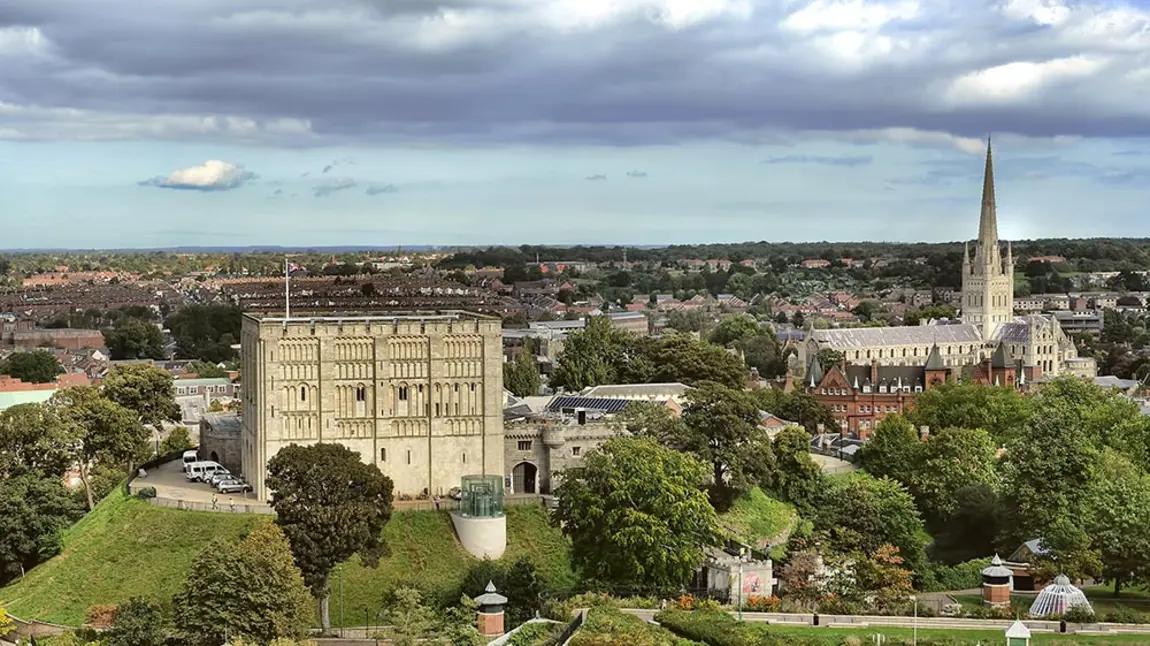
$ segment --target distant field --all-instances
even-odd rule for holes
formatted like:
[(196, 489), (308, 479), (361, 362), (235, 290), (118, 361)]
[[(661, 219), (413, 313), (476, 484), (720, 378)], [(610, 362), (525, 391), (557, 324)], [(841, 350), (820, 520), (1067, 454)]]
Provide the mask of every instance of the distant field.
[[(260, 523), (271, 522), (267, 516), (185, 511), (156, 507), (117, 492), (102, 502), (95, 510), (66, 532), (63, 553), (29, 572), (23, 580), (0, 590), (0, 599), (10, 602), (10, 611), (16, 616), (70, 625), (82, 623), (86, 609), (94, 603), (120, 603), (134, 596), (166, 600), (179, 590), (194, 558), (217, 537), (236, 541)], [(333, 576), (332, 621), (338, 624), (342, 615), (347, 625), (361, 625), (380, 609), (385, 591), (397, 585), (413, 585), (432, 595), (446, 595), (457, 589), (469, 567), (477, 561), (458, 545), (447, 512), (396, 512), (384, 533), (393, 553), (375, 569), (364, 569), (354, 557), (342, 570), (344, 609), (341, 613), (338, 578)], [(540, 507), (516, 506), (507, 509), (509, 542), (507, 559), (529, 554), (549, 584), (560, 587), (574, 585), (567, 542), (549, 523), (546, 511)]]

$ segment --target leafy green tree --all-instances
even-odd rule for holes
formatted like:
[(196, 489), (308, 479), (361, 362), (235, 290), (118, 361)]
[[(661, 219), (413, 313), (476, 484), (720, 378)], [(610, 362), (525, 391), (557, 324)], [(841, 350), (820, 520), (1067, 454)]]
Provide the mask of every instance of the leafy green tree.
[(913, 573), (904, 567), (905, 563), (899, 552), (898, 548), (891, 545), (883, 545), (873, 552), (855, 553), (852, 559), (854, 584), (861, 596), (869, 597), (871, 607), (880, 614), (892, 613), (908, 601), (913, 591), (912, 582)]
[(879, 303), (871, 300), (863, 300), (850, 312), (863, 321), (871, 321), (876, 313), (882, 310)]
[(919, 308), (912, 308), (905, 310), (902, 323), (906, 326), (918, 326), (923, 320), (940, 319), (952, 319), (956, 318), (956, 313), (952, 305), (944, 303), (937, 303)]
[(175, 400), (173, 378), (166, 371), (148, 364), (129, 364), (115, 367), (108, 375), (101, 385), (103, 395), (111, 401), (136, 413), (141, 424), (150, 427), (157, 433), (162, 432), (164, 422), (179, 422), (181, 418), (181, 411)]
[(52, 354), (44, 350), (15, 352), (0, 364), (0, 374), (6, 374), (27, 383), (47, 383), (55, 381), (56, 377), (65, 371)]
[(682, 423), (666, 427), (673, 434), (660, 439), (666, 444), (690, 453), (711, 466), (711, 500), (717, 509), (724, 510), (741, 494), (757, 484), (769, 485), (775, 464), (771, 445), (764, 432), (758, 427), (759, 413), (753, 397), (749, 393), (712, 382), (702, 382), (687, 393), (687, 404), (682, 414)]
[(999, 477), (996, 470), (997, 450), (989, 434), (983, 429), (944, 429), (930, 435), (923, 444), (913, 473), (910, 477), (909, 486), (924, 517), (932, 528), (940, 528), (946, 525), (959, 503), (959, 494), (965, 487), (984, 485), (993, 490), (999, 486)]
[(615, 382), (619, 372), (617, 363), (630, 355), (634, 344), (634, 336), (613, 326), (608, 317), (590, 317), (585, 328), (569, 334), (557, 359), (554, 372), (551, 376), (551, 387), (565, 388), (571, 391), (579, 391), (589, 386)]
[(773, 447), (776, 467), (774, 476), (773, 491), (781, 498), (797, 506), (802, 513), (809, 515), (817, 505), (825, 484), (822, 469), (810, 458), (810, 436), (803, 428), (790, 426), (785, 428), (775, 437)]
[(388, 627), (384, 634), (393, 646), (415, 646), (434, 637), (437, 625), (434, 611), (422, 602), (420, 592), (413, 588), (399, 588), (393, 594), (393, 601), (384, 612), (383, 621)]
[(477, 626), (476, 618), (478, 606), (472, 599), (464, 595), (457, 606), (447, 608), (444, 612), (444, 618), (437, 637), (445, 646), (482, 646), (489, 641), (480, 635)]
[(542, 382), (534, 357), (530, 352), (520, 351), (514, 361), (503, 363), (504, 387), (517, 397), (534, 396), (539, 394)]
[(757, 320), (746, 314), (730, 314), (722, 318), (718, 324), (711, 332), (709, 338), (710, 342), (717, 345), (724, 346), (741, 340), (761, 335), (765, 332)]
[(712, 381), (732, 388), (741, 389), (746, 386), (748, 372), (745, 364), (741, 358), (721, 347), (694, 339), (686, 335), (674, 334), (658, 339), (643, 339), (640, 346), (643, 351), (642, 358), (651, 368), (649, 376), (645, 380), (631, 379), (631, 383), (651, 382), (655, 383), (678, 382), (693, 386), (705, 381)]
[(62, 423), (53, 408), (41, 404), (31, 403), (13, 406), (0, 412), (0, 476), (14, 476), (27, 471), (35, 471), (61, 479), (71, 464), (71, 455), (68, 448), (69, 441)]
[(1003, 494), (1005, 545), (1015, 545), (1035, 538), (1047, 540), (1060, 521), (1081, 519), (1086, 510), (1087, 494), (1095, 480), (1099, 448), (1088, 432), (1069, 415), (1057, 414), (1050, 416), (1038, 415), (1008, 446), (1001, 463)]
[(167, 436), (161, 441), (159, 451), (160, 455), (165, 455), (187, 451), (193, 448), (188, 428), (183, 426), (177, 426), (169, 432)]
[(918, 431), (903, 415), (895, 414), (886, 417), (877, 424), (873, 434), (863, 447), (862, 454), (862, 462), (868, 472), (877, 477), (887, 477), (907, 485), (918, 468), (922, 447)]
[(668, 313), (666, 321), (666, 328), (675, 330), (681, 332), (700, 332), (706, 322), (705, 314), (700, 310), (675, 310)]
[(161, 360), (165, 358), (163, 333), (157, 325), (131, 317), (122, 317), (114, 326), (101, 330), (112, 360), (141, 359)]
[(916, 396), (914, 410), (908, 414), (908, 418), (916, 427), (925, 425), (932, 429), (953, 428), (984, 429), (1000, 444), (1007, 442), (1018, 435), (1031, 419), (1032, 413), (1030, 402), (1012, 388), (991, 387), (970, 383), (949, 383), (937, 386)]
[(106, 646), (165, 646), (171, 632), (171, 620), (163, 606), (156, 601), (139, 597), (133, 597), (117, 608), (112, 626), (102, 634), (101, 642)]
[(22, 574), (27, 570), (59, 552), (60, 546), (60, 533), (79, 518), (83, 512), (66, 490), (61, 478), (32, 471), (12, 477), (0, 477), (0, 586)]
[(0, 605), (0, 638), (6, 635), (14, 629), (14, 623), (8, 614), (6, 608), (2, 605)]
[(804, 428), (811, 434), (822, 432), (832, 432), (838, 429), (839, 425), (829, 407), (819, 402), (812, 394), (802, 391), (787, 393), (775, 388), (762, 388), (753, 392), (753, 397), (760, 408), (782, 419), (796, 423)]
[(273, 523), (260, 526), (239, 543), (214, 542), (195, 559), (182, 589), (173, 600), (174, 625), (184, 641), (191, 646), (217, 646), (230, 637), (243, 637), (264, 644), (281, 637), (300, 639), (307, 635), (314, 614), (303, 579), (294, 564), (287, 538)]
[(1092, 484), (1086, 513), (1083, 519), (1085, 533), (1090, 536), (1091, 544), (1098, 552), (1101, 563), (1102, 575), (1114, 585), (1115, 596), (1119, 595), (1124, 584), (1144, 583), (1150, 580), (1150, 476), (1113, 449), (1107, 449), (1101, 454), (1098, 469), (1098, 476)]
[(657, 591), (677, 591), (704, 561), (706, 550), (720, 542), (716, 515), (701, 487), (706, 481), (709, 469), (691, 455), (665, 448), (648, 438), (614, 438), (588, 454), (582, 467), (569, 470), (557, 490), (558, 506), (552, 519), (572, 541), (574, 559), (589, 579), (634, 589)]
[(375, 567), (386, 549), (382, 539), (383, 528), (391, 516), (393, 484), (376, 466), (363, 463), (358, 454), (339, 444), (318, 444), (306, 447), (295, 445), (282, 449), (269, 461), (267, 485), (272, 491), (271, 504), (276, 513), (276, 524), (283, 529), (305, 581), (315, 597), (320, 601), (320, 616), (323, 629), (329, 631), (330, 572), (337, 565), (357, 553), (365, 566)]
[(231, 346), (239, 341), (242, 318), (242, 312), (239, 307), (228, 305), (192, 305), (182, 309), (168, 318), (165, 323), (177, 345), (177, 353), (180, 358), (199, 359), (214, 363), (223, 362), (235, 358), (236, 352)]
[(845, 478), (831, 480), (814, 517), (816, 528), (829, 536), (829, 543), (842, 552), (855, 552), (874, 553), (882, 546), (888, 544), (898, 548), (900, 556), (916, 572), (925, 562), (925, 532), (922, 520), (911, 495), (899, 483), (886, 478), (878, 479), (863, 472), (856, 472)]
[(200, 378), (224, 378), (228, 376), (228, 371), (216, 364), (198, 360), (194, 360), (185, 367), (187, 372), (196, 374)]
[(95, 507), (92, 478), (93, 469), (99, 465), (118, 465), (126, 477), (134, 461), (147, 452), (146, 444), (147, 432), (134, 412), (104, 397), (94, 387), (75, 387), (59, 391), (49, 400), (49, 405), (62, 422), (71, 461), (75, 464), (86, 493), (89, 510)]

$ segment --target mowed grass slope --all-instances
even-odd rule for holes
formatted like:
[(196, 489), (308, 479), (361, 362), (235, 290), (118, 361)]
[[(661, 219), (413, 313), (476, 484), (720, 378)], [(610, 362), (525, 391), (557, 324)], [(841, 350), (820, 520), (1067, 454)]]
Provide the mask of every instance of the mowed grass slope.
[(77, 626), (83, 621), (86, 609), (94, 603), (119, 603), (136, 595), (166, 600), (179, 590), (194, 559), (215, 537), (236, 541), (259, 523), (270, 522), (269, 518), (249, 515), (183, 511), (157, 507), (131, 498), (119, 488), (64, 534), (62, 554), (28, 572), (25, 578), (1, 590), (0, 597), (10, 603), (9, 611), (19, 617)]
[(797, 519), (797, 514), (793, 506), (770, 497), (756, 486), (746, 494), (735, 500), (730, 509), (719, 516), (720, 524), (729, 531), (750, 544), (761, 547), (771, 542), (792, 528)]
[[(180, 590), (194, 559), (216, 538), (237, 540), (261, 523), (273, 522), (269, 516), (184, 511), (153, 506), (117, 491), (66, 533), (63, 553), (29, 572), (23, 580), (0, 590), (0, 598), (10, 603), (9, 611), (18, 617), (79, 626), (88, 608), (95, 603), (119, 604), (136, 595), (166, 601)], [(384, 533), (392, 552), (376, 569), (363, 568), (355, 557), (342, 567), (344, 610), (340, 609), (339, 575), (333, 573), (332, 621), (337, 624), (343, 616), (346, 625), (361, 625), (380, 610), (386, 592), (398, 586), (413, 586), (442, 599), (456, 591), (472, 565), (478, 562), (460, 547), (447, 512), (407, 512), (394, 514)], [(508, 552), (504, 560), (528, 554), (550, 586), (573, 586), (568, 544), (557, 530), (549, 525), (546, 511), (539, 506), (508, 507)]]

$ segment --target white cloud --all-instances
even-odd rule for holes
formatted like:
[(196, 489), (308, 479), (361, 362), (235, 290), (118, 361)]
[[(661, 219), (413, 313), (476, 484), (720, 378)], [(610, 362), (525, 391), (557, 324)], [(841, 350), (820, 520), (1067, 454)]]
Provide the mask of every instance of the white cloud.
[(865, 0), (814, 0), (802, 8), (788, 15), (779, 25), (785, 29), (796, 32), (805, 33), (824, 31), (858, 31), (877, 30), (892, 22), (911, 19), (919, 16), (920, 8), (919, 3), (911, 0), (891, 4)]
[(861, 130), (847, 133), (848, 138), (864, 141), (887, 141), (911, 145), (942, 146), (955, 148), (967, 153), (974, 154), (985, 152), (985, 142), (977, 138), (956, 136), (947, 132), (922, 130), (911, 128), (890, 128)]
[(964, 75), (955, 80), (947, 90), (947, 99), (954, 103), (1011, 102), (1028, 98), (1051, 84), (1091, 76), (1107, 65), (1108, 61), (1099, 57), (1075, 56), (1039, 62), (1015, 62), (997, 66)]
[(1002, 9), (1004, 14), (1011, 19), (1020, 20), (1028, 20), (1040, 25), (1051, 26), (1058, 26), (1064, 24), (1070, 17), (1071, 11), (1066, 5), (1058, 0), (1007, 0)]
[(166, 176), (159, 176), (139, 183), (142, 185), (163, 188), (205, 191), (220, 191), (238, 188), (248, 181), (253, 179), (257, 176), (241, 166), (218, 160), (210, 160), (199, 166), (179, 169)]
[(41, 54), (46, 52), (49, 46), (49, 42), (40, 29), (35, 27), (13, 26), (15, 27), (0, 27), (0, 57), (19, 54)]

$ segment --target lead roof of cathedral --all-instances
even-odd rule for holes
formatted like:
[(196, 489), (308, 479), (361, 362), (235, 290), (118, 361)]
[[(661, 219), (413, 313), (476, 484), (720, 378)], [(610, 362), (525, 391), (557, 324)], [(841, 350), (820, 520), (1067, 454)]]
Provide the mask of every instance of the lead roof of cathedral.
[(859, 348), (898, 345), (919, 345), (936, 343), (978, 343), (982, 341), (980, 328), (976, 325), (964, 324), (938, 325), (890, 327), (853, 328), (813, 330), (811, 335), (815, 340), (837, 348)]

